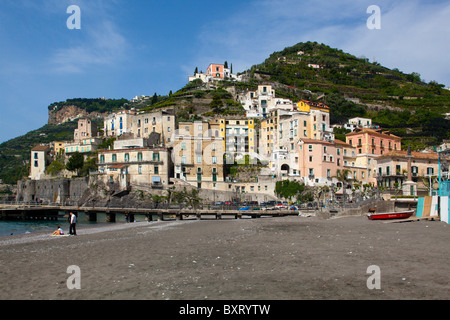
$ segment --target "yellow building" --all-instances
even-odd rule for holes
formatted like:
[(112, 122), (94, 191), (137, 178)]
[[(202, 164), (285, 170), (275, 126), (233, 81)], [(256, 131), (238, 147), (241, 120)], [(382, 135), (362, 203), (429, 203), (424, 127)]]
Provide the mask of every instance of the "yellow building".
[(250, 155), (257, 152), (257, 145), (254, 119), (246, 118), (236, 118), (217, 118), (210, 121), (211, 128), (217, 128), (219, 133), (219, 137), (223, 138), (223, 147), (228, 159), (235, 161), (244, 158), (245, 155)]
[(195, 187), (207, 189), (214, 189), (216, 184), (224, 181), (223, 172), (223, 168), (224, 148), (223, 139), (220, 134), (220, 124), (211, 124), (205, 121), (197, 121), (195, 122), (180, 122), (174, 136), (173, 157), (175, 178), (183, 180)]

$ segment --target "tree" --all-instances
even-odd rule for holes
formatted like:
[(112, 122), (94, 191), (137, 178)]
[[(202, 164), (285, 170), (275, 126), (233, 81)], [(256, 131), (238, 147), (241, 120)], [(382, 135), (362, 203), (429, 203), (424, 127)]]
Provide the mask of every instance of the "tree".
[(46, 170), (48, 174), (54, 176), (58, 175), (61, 171), (65, 169), (64, 158), (64, 154), (61, 152), (57, 154), (55, 160), (50, 164)]
[(152, 105), (158, 102), (158, 97), (156, 91), (154, 95), (153, 95), (151, 103)]
[(226, 60), (224, 63), (224, 68), (228, 68), (228, 63)]
[(198, 73), (198, 67), (196, 67), (194, 73), (194, 75)]
[(276, 183), (275, 190), (275, 194), (279, 197), (280, 197), (291, 200), (293, 197), (299, 198), (300, 194), (305, 190), (305, 185), (300, 183), (296, 181), (287, 180), (283, 180), (281, 181), (277, 181)]
[(84, 163), (84, 158), (82, 154), (78, 152), (75, 152), (68, 160), (67, 164), (66, 165), (66, 169), (69, 171), (74, 172), (76, 171), (78, 176), (78, 171), (83, 167)]
[(98, 169), (98, 167), (96, 163), (97, 158), (98, 157), (95, 156), (91, 157), (86, 161), (84, 163), (79, 173), (80, 173), (81, 176), (85, 176), (89, 175), (90, 171), (97, 171)]
[(335, 177), (338, 181), (342, 183), (343, 193), (343, 203), (345, 203), (346, 195), (346, 191), (348, 184), (354, 180), (348, 177), (351, 175), (351, 171), (347, 169), (343, 169), (343, 170), (338, 169)]

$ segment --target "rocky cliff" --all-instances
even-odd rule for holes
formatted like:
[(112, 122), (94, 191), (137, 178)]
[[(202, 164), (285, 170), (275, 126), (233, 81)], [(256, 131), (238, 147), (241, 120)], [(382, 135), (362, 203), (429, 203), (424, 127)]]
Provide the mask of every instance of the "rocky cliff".
[(87, 116), (92, 119), (99, 118), (104, 118), (109, 112), (102, 113), (98, 112), (89, 112), (85, 110), (74, 105), (68, 105), (60, 108), (56, 108), (49, 111), (48, 116), (48, 124), (59, 124), (71, 121), (78, 118)]

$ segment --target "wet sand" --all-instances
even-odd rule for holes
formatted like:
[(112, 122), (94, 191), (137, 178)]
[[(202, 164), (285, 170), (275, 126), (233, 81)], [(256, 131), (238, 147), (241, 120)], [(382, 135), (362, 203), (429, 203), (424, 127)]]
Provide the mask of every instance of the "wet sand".
[[(347, 217), (327, 220), (314, 217), (284, 217), (278, 218), (167, 221), (114, 224), (99, 228), (79, 229), (76, 237), (51, 237), (47, 234), (35, 234), (0, 238), (0, 299), (49, 300), (85, 300), (89, 299), (120, 300), (288, 300), (313, 299), (317, 300), (430, 299), (447, 300), (450, 296), (450, 225), (437, 221), (422, 221), (402, 223), (385, 223), (378, 221), (370, 221), (365, 217)], [(81, 274), (81, 289), (68, 289), (67, 280), (70, 276), (66, 269), (72, 265), (79, 266)], [(372, 275), (367, 273), (367, 268), (373, 264), (380, 268), (381, 289), (367, 289), (367, 279)]]

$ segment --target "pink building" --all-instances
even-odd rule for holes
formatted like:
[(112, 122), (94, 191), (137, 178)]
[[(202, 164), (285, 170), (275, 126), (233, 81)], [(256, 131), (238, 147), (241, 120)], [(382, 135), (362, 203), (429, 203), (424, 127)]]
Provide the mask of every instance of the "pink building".
[(337, 175), (337, 169), (342, 168), (343, 160), (343, 155), (342, 148), (333, 143), (325, 141), (312, 139), (300, 139), (298, 144), (299, 164), (299, 173), (307, 185), (312, 185), (316, 184), (323, 185), (330, 185), (333, 177)]
[(224, 71), (224, 65), (222, 64), (210, 64), (207, 69), (206, 75), (211, 77), (215, 79), (224, 79), (225, 76)]
[(346, 137), (346, 142), (350, 145), (356, 148), (356, 155), (365, 154), (382, 155), (394, 150), (401, 150), (401, 138), (392, 134), (388, 131), (384, 131), (381, 129), (357, 128), (352, 132), (347, 134)]

